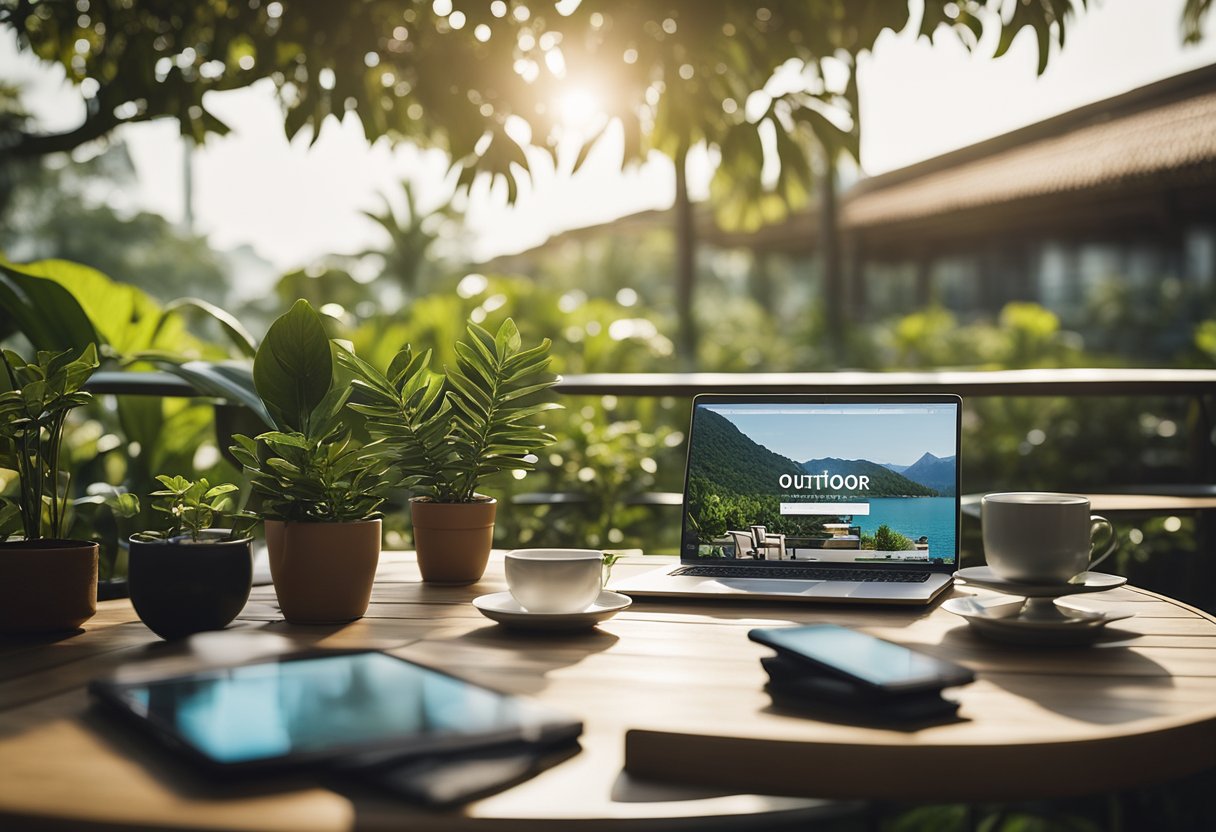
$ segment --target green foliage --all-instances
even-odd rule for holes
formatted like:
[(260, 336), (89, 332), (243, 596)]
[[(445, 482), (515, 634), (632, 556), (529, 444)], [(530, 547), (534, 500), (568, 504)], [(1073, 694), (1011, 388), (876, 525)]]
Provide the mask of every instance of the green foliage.
[(913, 368), (967, 366), (990, 369), (1077, 366), (1091, 359), (1081, 353), (1077, 336), (1063, 330), (1059, 316), (1036, 303), (1014, 302), (1003, 306), (995, 322), (979, 321), (963, 326), (950, 311), (940, 306), (932, 306), (868, 328), (866, 334), (869, 344), (855, 343), (854, 348), (863, 359), (855, 363), (875, 368)]
[[(248, 349), (248, 336), (226, 312), (199, 301), (185, 301), (164, 307), (139, 288), (111, 279), (93, 268), (63, 260), (45, 260), (17, 265), (0, 259), (0, 322), (13, 322), (15, 331), (40, 350), (81, 349), (96, 342), (100, 360), (120, 363), (140, 371), (156, 364), (190, 382), (200, 394), (243, 404), (270, 426), (270, 419), (255, 391), (249, 365), (225, 362), (226, 346), (196, 337), (185, 327), (199, 318), (220, 323), (219, 335), (232, 341), (240, 352)], [(153, 476), (156, 471), (193, 469), (199, 454), (204, 458), (217, 447), (211, 403), (131, 394), (116, 398), (114, 407), (87, 406), (78, 449), (72, 436), (66, 440), (70, 450), (80, 455), (72, 464), (75, 481), (90, 487), (122, 484), (125, 491), (146, 494), (155, 487)], [(217, 458), (206, 473), (230, 479), (232, 467)], [(151, 515), (142, 518), (145, 525), (151, 522)]]
[(218, 323), (221, 333), (243, 353), (248, 354), (250, 337), (232, 316), (212, 304), (195, 299), (181, 299), (163, 307), (140, 288), (112, 279), (94, 268), (59, 258), (18, 264), (0, 258), (0, 310), (37, 350), (82, 349), (87, 343), (100, 344), (102, 357), (132, 361), (150, 352), (167, 351), (179, 362), (189, 359), (224, 357), (224, 348), (192, 336), (184, 327), (185, 315)]
[(364, 215), (387, 233), (389, 242), (384, 249), (369, 249), (355, 256), (377, 255), (384, 260), (384, 267), (378, 278), (395, 286), (408, 299), (416, 298), (425, 288), (424, 279), (435, 264), (429, 256), (431, 248), (439, 237), (438, 227), (443, 220), (456, 214), (450, 198), (435, 208), (424, 212), (419, 208), (412, 183), (407, 180), (401, 183), (405, 210), (400, 216), (389, 200), (384, 197), (384, 210), (379, 213), (364, 211)]
[(709, 543), (723, 536), (727, 530), (746, 530), (752, 525), (764, 525), (768, 532), (795, 537), (820, 535), (827, 518), (823, 516), (791, 515), (781, 513), (781, 498), (774, 494), (761, 494), (729, 491), (721, 485), (699, 476), (690, 476), (688, 491), (690, 523), (698, 530), (700, 543)]
[(915, 545), (913, 541), (900, 533), (893, 531), (887, 524), (882, 524), (876, 529), (873, 537), (874, 541), (874, 548), (879, 551), (898, 551), (915, 550)]
[(601, 582), (603, 586), (607, 586), (611, 578), (612, 569), (615, 564), (625, 556), (624, 554), (609, 552), (604, 552), (602, 563), (602, 577)]
[[(721, 2), (706, 16), (703, 0), (584, 0), (570, 9), (534, 4), (495, 16), (490, 4), (470, 4), (442, 15), (429, 2), (362, 1), (336, 13), (331, 5), (200, 2), (185, 6), (134, 0), (105, 7), (104, 28), (82, 21), (73, 3), (0, 5), (0, 23), (14, 30), (22, 47), (63, 68), (72, 84), (91, 79), (100, 84), (82, 123), (60, 134), (43, 134), (17, 121), (6, 144), (17, 158), (72, 149), (127, 123), (175, 117), (183, 134), (199, 142), (230, 129), (208, 109), (213, 93), (270, 81), (279, 92), (289, 138), (310, 126), (314, 142), (325, 120), (355, 113), (369, 142), (382, 138), (443, 149), (459, 172), (457, 187), (467, 188), (481, 172), (503, 181), (511, 202), (539, 159), (557, 166), (559, 143), (574, 143), (573, 171), (613, 124), (623, 136), (622, 166), (640, 163), (652, 149), (682, 162), (689, 148), (703, 142), (722, 158), (717, 177), (735, 184), (740, 211), (765, 203), (763, 134), (774, 130), (778, 174), (771, 192), (784, 202), (802, 200), (814, 185), (808, 147), (827, 155), (858, 154), (860, 127), (856, 59), (886, 30), (912, 30), (925, 38), (951, 32), (968, 48), (995, 33), (1000, 56), (1024, 27), (1037, 35), (1040, 74), (1083, 0), (926, 0), (920, 20), (913, 20), (907, 0), (872, 2), (770, 0), (760, 14), (751, 2)], [(583, 88), (599, 91), (601, 113), (584, 125), (563, 123), (562, 93)], [(780, 67), (800, 69), (789, 89), (773, 95), (768, 81)], [(509, 124), (527, 122), (529, 143), (545, 153), (528, 155)], [(1186, 21), (1193, 28), (1209, 0), (1188, 0)]]
[(0, 308), (18, 331), (38, 350), (79, 350), (102, 341), (92, 322), (70, 290), (45, 274), (56, 272), (55, 266), (75, 266), (58, 261), (21, 265), (16, 265), (0, 258)]
[(391, 468), (378, 457), (343, 435), (342, 428), (312, 439), (301, 433), (266, 432), (252, 439), (242, 435), (234, 436), (237, 445), (230, 450), (242, 464), (251, 483), (259, 515), (268, 519), (304, 522), (351, 522), (375, 518), (387, 493), (396, 484)]
[[(869, 497), (898, 496), (937, 496), (937, 492), (873, 462), (832, 459), (808, 460), (801, 461), (789, 459), (762, 446), (745, 435), (726, 418), (712, 411), (704, 410), (698, 413), (697, 446), (691, 450), (698, 462), (692, 473), (720, 483), (729, 483), (736, 493), (777, 493), (781, 488), (779, 483), (782, 476), (795, 476), (805, 473), (818, 475), (826, 470), (835, 475), (859, 474), (870, 477), (869, 488), (863, 493)], [(822, 488), (799, 488), (807, 494), (840, 493), (839, 489), (833, 491), (824, 484)]]
[(1194, 344), (1207, 361), (1216, 363), (1216, 320), (1207, 320), (1200, 323), (1196, 328), (1194, 334)]
[(305, 299), (315, 307), (320, 308), (328, 304), (335, 304), (346, 310), (354, 310), (361, 304), (372, 303), (373, 307), (379, 308), (369, 290), (369, 286), (356, 280), (349, 272), (338, 268), (327, 267), (320, 269), (298, 269), (282, 275), (275, 284), (273, 300), (277, 302), (272, 308), (273, 312), (286, 308), (299, 299)]
[(197, 317), (202, 317), (218, 324), (223, 332), (244, 357), (252, 358), (256, 355), (257, 343), (237, 318), (223, 309), (208, 301), (194, 297), (179, 297), (166, 304), (152, 337), (154, 341), (158, 333), (175, 314), (192, 314)]
[(20, 505), (9, 502), (0, 501), (0, 542), (11, 536), (21, 533), (23, 524)]
[(0, 230), (0, 245), (19, 241), (28, 249), (45, 252), (61, 260), (79, 262), (106, 274), (122, 277), (123, 281), (164, 302), (185, 295), (203, 295), (209, 302), (221, 302), (230, 285), (226, 264), (203, 237), (184, 232), (158, 214), (141, 211), (127, 217), (105, 204), (90, 205), (84, 188), (52, 180), (43, 184), (41, 189), (13, 210), (14, 226), (6, 234)]
[(141, 512), (140, 501), (136, 495), (106, 484), (94, 484), (87, 495), (72, 500), (72, 507), (68, 536), (72, 539), (93, 541), (99, 544), (99, 580), (104, 581), (115, 577), (119, 567), (120, 541), (125, 541), (132, 533), (132, 522)]
[(352, 404), (353, 409), (368, 417), (367, 429), (379, 442), (376, 452), (396, 465), (417, 494), (441, 502), (469, 502), (478, 499), (476, 489), (484, 478), (501, 472), (533, 469), (536, 451), (554, 442), (554, 437), (527, 420), (534, 416), (561, 406), (550, 402), (533, 403), (535, 395), (552, 386), (557, 378), (548, 372), (550, 340), (524, 350), (520, 333), (512, 320), (507, 319), (494, 334), (470, 322), (465, 340), (456, 343), (457, 362), (442, 375), (429, 370), (430, 351), (416, 355), (408, 345), (394, 357), (385, 375), (347, 350), (339, 353), (339, 360), (356, 376), (354, 384), (365, 394), (366, 402)]
[(319, 522), (346, 522), (373, 518), (395, 480), (389, 462), (351, 439), (351, 429), (343, 420), (351, 390), (346, 384), (335, 384), (334, 349), (315, 310), (304, 300), (300, 300), (272, 324), (255, 357), (253, 375), (261, 399), (278, 429), (255, 436), (236, 435), (231, 451), (251, 481), (259, 515), (271, 519)]
[(289, 311), (272, 324), (256, 354), (253, 369), (253, 378), (258, 393), (275, 423), (281, 429), (315, 436), (319, 431), (313, 430), (310, 421), (316, 411), (318, 419), (327, 420), (342, 404), (317, 410), (333, 387), (334, 367), (333, 348), (317, 313), (306, 300), (298, 300)]
[(231, 495), (240, 490), (235, 484), (223, 483), (212, 486), (205, 477), (193, 482), (181, 476), (158, 475), (156, 479), (164, 488), (151, 493), (153, 509), (167, 517), (165, 531), (146, 530), (136, 537), (146, 540), (170, 540), (187, 537), (193, 542), (199, 542), (205, 530), (216, 527), (230, 517), (232, 527), (223, 539), (238, 540), (248, 536), (248, 523), (254, 516), (240, 511)]
[(92, 343), (78, 352), (70, 349), (59, 352), (39, 351), (33, 364), (11, 350), (3, 351), (5, 373), (0, 382), (4, 390), (0, 395), (0, 452), (7, 466), (17, 470), (19, 485), (18, 505), (25, 539), (60, 538), (63, 533), (66, 516), (67, 488), (60, 485), (61, 470), (60, 456), (65, 423), (69, 412), (91, 400), (91, 395), (81, 389), (98, 365), (96, 349)]
[(780, 476), (803, 473), (799, 463), (755, 443), (720, 414), (705, 409), (696, 414), (698, 425), (696, 436), (698, 445), (689, 452), (697, 461), (697, 466), (689, 475), (699, 475), (713, 482), (730, 483), (733, 491), (740, 493), (777, 493)]

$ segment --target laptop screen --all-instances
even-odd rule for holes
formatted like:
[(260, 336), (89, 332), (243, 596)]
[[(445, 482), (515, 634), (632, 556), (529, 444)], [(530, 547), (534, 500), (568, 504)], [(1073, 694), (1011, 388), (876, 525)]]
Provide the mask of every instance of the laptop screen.
[(694, 402), (686, 485), (682, 553), (683, 560), (801, 565), (818, 564), (953, 566), (957, 562), (960, 399), (950, 396), (848, 398), (839, 402), (827, 396), (753, 398), (703, 395)]

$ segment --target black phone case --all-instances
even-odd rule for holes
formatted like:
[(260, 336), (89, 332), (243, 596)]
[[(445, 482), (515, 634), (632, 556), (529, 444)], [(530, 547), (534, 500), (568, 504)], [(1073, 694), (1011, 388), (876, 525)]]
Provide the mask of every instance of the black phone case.
[(775, 705), (784, 709), (803, 712), (812, 717), (822, 717), (855, 723), (878, 724), (920, 723), (950, 720), (957, 716), (959, 704), (935, 692), (874, 699), (841, 697), (833, 693), (826, 694), (814, 679), (800, 682), (770, 682), (765, 688)]
[[(930, 680), (926, 683), (907, 687), (895, 686), (885, 687), (868, 683), (828, 664), (821, 664), (804, 655), (772, 641), (768, 637), (769, 628), (756, 628), (748, 632), (749, 639), (776, 651), (779, 664), (775, 665), (776, 670), (770, 670), (770, 677), (774, 671), (786, 677), (810, 676), (838, 681), (848, 686), (856, 694), (885, 698), (937, 693), (946, 688), (967, 684), (974, 681), (974, 674), (967, 668), (947, 662), (950, 666), (959, 668), (960, 674), (957, 678)], [(769, 670), (769, 662), (764, 665)]]

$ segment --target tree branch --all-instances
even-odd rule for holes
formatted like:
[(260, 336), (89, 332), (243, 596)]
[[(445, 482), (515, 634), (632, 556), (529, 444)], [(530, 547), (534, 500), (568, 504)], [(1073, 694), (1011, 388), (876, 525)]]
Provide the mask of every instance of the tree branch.
[(12, 158), (32, 158), (60, 152), (68, 152), (83, 144), (101, 137), (121, 125), (150, 120), (152, 114), (142, 114), (126, 119), (121, 119), (108, 112), (100, 112), (96, 115), (89, 117), (77, 128), (63, 133), (40, 133), (16, 131), (0, 137), (0, 154)]

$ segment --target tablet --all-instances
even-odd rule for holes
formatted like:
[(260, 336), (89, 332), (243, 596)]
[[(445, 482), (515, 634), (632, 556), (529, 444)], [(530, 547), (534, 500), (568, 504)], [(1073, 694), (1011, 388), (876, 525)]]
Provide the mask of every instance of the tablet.
[(581, 723), (528, 700), (482, 687), (434, 669), (377, 651), (311, 651), (243, 665), (132, 683), (98, 679), (88, 686), (91, 694), (163, 743), (215, 773), (274, 771), (325, 764), (380, 763), (491, 747), (500, 744), (530, 743), (540, 747), (571, 741), (581, 733)]

